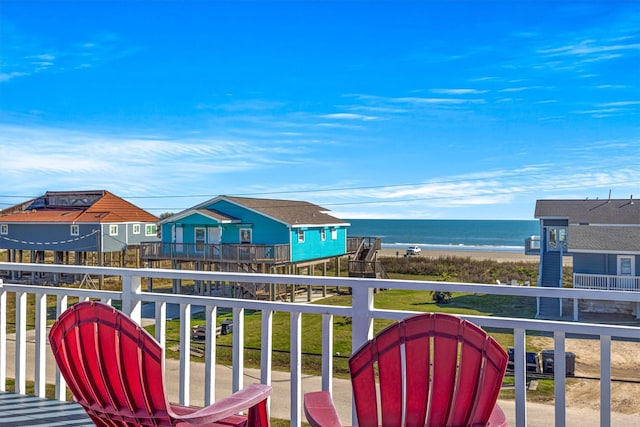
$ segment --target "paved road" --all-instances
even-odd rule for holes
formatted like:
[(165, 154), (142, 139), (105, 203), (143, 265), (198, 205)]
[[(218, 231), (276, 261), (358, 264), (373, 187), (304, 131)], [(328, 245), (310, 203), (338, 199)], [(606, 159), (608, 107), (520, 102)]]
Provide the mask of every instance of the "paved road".
[[(282, 419), (290, 419), (290, 376), (288, 372), (272, 371), (273, 395), (271, 399), (271, 416)], [(342, 421), (349, 424), (351, 413), (351, 398), (350, 383), (346, 380), (334, 379), (334, 398)], [(527, 427), (547, 427), (555, 424), (553, 406), (533, 403), (528, 403)], [(586, 427), (599, 427), (599, 411), (581, 408), (567, 408), (567, 426)], [(200, 406), (204, 402), (195, 398), (204, 395), (204, 363), (191, 363), (191, 371), (190, 404)], [(177, 360), (168, 359), (165, 364), (166, 378), (166, 386), (171, 401), (178, 402), (179, 364)], [(216, 368), (216, 397), (220, 399), (231, 394), (232, 368), (219, 364)], [(27, 336), (27, 380), (34, 380), (34, 363), (35, 343), (32, 330)], [(636, 416), (612, 413), (612, 426), (640, 426), (640, 419)], [(14, 335), (8, 335), (7, 346), (7, 377), (14, 377), (14, 370), (15, 339)], [(303, 392), (321, 390), (321, 378), (316, 376), (304, 376), (303, 381)], [(513, 401), (499, 401), (500, 405), (506, 413), (509, 425), (515, 426), (515, 409)], [(52, 354), (48, 350), (46, 375), (48, 383), (55, 383), (55, 362)], [(244, 385), (259, 381), (260, 374), (258, 369), (245, 369), (244, 378)]]

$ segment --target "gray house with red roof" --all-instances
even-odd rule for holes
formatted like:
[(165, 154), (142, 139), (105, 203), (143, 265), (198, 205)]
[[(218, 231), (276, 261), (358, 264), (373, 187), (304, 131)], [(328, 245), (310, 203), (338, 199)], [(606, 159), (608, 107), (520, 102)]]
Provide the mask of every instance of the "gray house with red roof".
[(21, 251), (32, 251), (31, 255), (52, 250), (56, 255), (71, 252), (78, 254), (92, 252), (100, 253), (121, 252), (132, 246), (138, 246), (143, 241), (155, 241), (159, 240), (156, 230), (157, 217), (105, 190), (97, 191), (49, 191), (41, 196), (4, 210), (0, 214), (0, 249), (9, 250), (9, 259), (18, 261), (22, 258)]
[[(540, 269), (539, 286), (548, 287), (562, 287), (563, 257), (570, 256), (573, 261), (573, 287), (585, 289), (617, 290), (633, 292), (640, 291), (640, 203), (630, 199), (584, 200), (540, 200), (536, 202), (535, 217), (540, 220), (541, 231), (540, 242)], [(633, 315), (640, 318), (640, 307), (632, 303), (621, 303), (590, 301), (578, 301), (578, 313), (608, 313)], [(555, 317), (562, 316), (562, 305), (560, 299), (550, 298), (540, 298), (538, 314), (541, 317)]]

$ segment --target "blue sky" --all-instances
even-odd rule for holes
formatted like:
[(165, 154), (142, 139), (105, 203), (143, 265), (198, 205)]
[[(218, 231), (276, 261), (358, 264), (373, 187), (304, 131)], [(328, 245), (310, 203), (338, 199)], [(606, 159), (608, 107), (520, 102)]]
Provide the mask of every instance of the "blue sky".
[(0, 4), (0, 209), (52, 190), (108, 190), (154, 213), (176, 212), (221, 194), (305, 200), (324, 206), (341, 218), (532, 219), (536, 199), (629, 197), (640, 198), (640, 1), (322, 1), (43, 1), (3, 0)]

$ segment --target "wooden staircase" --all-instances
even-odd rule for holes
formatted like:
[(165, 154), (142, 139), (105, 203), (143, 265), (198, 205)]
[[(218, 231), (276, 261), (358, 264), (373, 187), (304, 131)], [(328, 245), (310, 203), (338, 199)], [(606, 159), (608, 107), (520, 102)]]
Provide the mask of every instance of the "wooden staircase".
[(360, 277), (369, 278), (388, 279), (389, 277), (382, 265), (377, 259), (377, 252), (381, 247), (381, 238), (363, 238), (354, 254), (353, 259), (349, 260), (349, 277)]

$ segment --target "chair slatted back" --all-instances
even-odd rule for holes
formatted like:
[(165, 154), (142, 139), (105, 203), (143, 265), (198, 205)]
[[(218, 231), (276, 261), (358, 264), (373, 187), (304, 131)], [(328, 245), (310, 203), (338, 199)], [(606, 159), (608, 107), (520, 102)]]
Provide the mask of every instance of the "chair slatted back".
[[(497, 400), (509, 356), (497, 342), (476, 325), (452, 315), (436, 313), (427, 313), (408, 318), (392, 325), (382, 331), (373, 339), (360, 348), (349, 360), (358, 424), (363, 427), (372, 427), (381, 425), (430, 426), (475, 426), (486, 425)], [(380, 411), (382, 419), (378, 419)]]
[(168, 404), (163, 383), (162, 350), (153, 337), (129, 318), (110, 306), (96, 302), (81, 302), (65, 311), (53, 325), (49, 335), (52, 350), (61, 372), (78, 403), (83, 406), (96, 425), (101, 426), (172, 426), (172, 420), (167, 412)]

